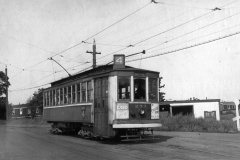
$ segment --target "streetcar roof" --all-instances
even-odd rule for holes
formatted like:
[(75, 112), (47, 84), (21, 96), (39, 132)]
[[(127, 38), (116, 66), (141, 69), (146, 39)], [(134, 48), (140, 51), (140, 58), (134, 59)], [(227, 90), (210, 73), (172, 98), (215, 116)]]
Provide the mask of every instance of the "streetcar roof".
[(136, 68), (128, 66), (125, 66), (125, 68), (116, 68), (112, 67), (115, 65), (104, 65), (82, 72), (77, 73), (71, 76), (63, 78), (59, 80), (52, 82), (51, 85), (55, 85), (66, 82), (70, 80), (73, 80), (78, 79), (84, 77), (93, 77), (97, 75), (95, 74), (99, 75), (108, 73), (121, 71), (130, 72), (137, 72), (146, 73), (150, 73), (154, 74), (159, 75), (159, 72), (155, 71), (148, 70)]

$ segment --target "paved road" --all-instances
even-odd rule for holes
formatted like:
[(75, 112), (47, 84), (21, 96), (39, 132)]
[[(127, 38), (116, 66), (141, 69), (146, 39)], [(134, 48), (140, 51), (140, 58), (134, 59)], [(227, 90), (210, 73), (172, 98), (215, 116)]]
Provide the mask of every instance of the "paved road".
[(48, 133), (49, 126), (44, 123), (35, 122), (34, 120), (25, 120), (23, 124), (22, 120), (6, 122), (0, 121), (0, 160), (80, 160), (91, 159), (96, 160), (119, 160), (138, 159), (147, 160), (145, 159), (154, 160), (215, 160), (240, 160), (240, 134), (224, 134), (202, 133), (163, 132), (157, 132), (161, 137), (159, 141), (148, 142), (114, 143), (103, 141), (95, 141), (69, 136), (52, 135)]

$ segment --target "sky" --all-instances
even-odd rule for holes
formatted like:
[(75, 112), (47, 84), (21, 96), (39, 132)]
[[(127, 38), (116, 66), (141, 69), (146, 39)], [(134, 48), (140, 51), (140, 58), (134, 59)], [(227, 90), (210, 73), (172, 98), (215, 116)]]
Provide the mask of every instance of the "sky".
[[(0, 0), (0, 70), (4, 71), (7, 65), (9, 78), (11, 85), (9, 89), (9, 102), (13, 104), (25, 103), (39, 88), (49, 87), (51, 82), (69, 76), (60, 66), (47, 58), (51, 57), (67, 69), (69, 73), (76, 74), (91, 66), (92, 58), (86, 51), (91, 51), (94, 38), (97, 44), (97, 51), (102, 53), (97, 56), (97, 65), (102, 65), (112, 61), (114, 53), (128, 55), (146, 50), (146, 55), (137, 55), (127, 59), (127, 65), (139, 68), (152, 70), (160, 72), (160, 76), (163, 77), (162, 82), (165, 86), (163, 90), (166, 94), (165, 99), (170, 100), (184, 100), (193, 97), (201, 99), (220, 99), (226, 101), (232, 101), (236, 98), (240, 98), (240, 47), (239, 43), (240, 34), (218, 40), (217, 39), (240, 31), (240, 1), (236, 0), (155, 0), (161, 3), (150, 3), (151, 0), (45, 0)], [(201, 45), (197, 45), (214, 39), (217, 41)], [(189, 46), (195, 46), (188, 49), (172, 52)], [(150, 58), (146, 58), (153, 55), (157, 56)], [(134, 47), (126, 47), (132, 45)]]

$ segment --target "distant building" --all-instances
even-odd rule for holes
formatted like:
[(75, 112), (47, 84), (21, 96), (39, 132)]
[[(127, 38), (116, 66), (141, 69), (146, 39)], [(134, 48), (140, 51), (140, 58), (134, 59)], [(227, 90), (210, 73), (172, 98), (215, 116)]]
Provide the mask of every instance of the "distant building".
[(192, 114), (196, 118), (212, 118), (218, 120), (220, 120), (220, 99), (209, 99), (203, 100), (196, 99), (192, 100), (186, 100), (172, 101), (168, 101), (160, 102), (160, 110), (159, 108), (160, 114), (166, 114), (175, 115), (179, 114), (188, 115)]
[(32, 107), (27, 104), (21, 104), (17, 105), (13, 105), (12, 108), (12, 118), (25, 118), (30, 117), (28, 118), (42, 116), (43, 111), (42, 108), (43, 107)]

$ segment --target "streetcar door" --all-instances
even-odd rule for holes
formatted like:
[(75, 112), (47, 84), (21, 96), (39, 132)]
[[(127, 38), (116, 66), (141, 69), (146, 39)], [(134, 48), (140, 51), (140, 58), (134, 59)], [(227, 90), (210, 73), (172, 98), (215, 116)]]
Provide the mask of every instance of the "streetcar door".
[(99, 78), (94, 81), (94, 89), (95, 87), (94, 96), (94, 132), (96, 135), (103, 136), (107, 136), (108, 126), (108, 78), (106, 77), (102, 78)]

